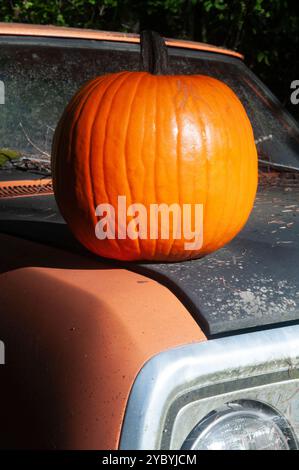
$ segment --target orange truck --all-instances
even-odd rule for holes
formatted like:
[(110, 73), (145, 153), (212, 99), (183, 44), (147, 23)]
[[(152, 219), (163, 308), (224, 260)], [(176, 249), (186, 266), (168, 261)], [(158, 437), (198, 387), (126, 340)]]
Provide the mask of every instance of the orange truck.
[(245, 449), (297, 449), (299, 431), (299, 126), (268, 89), (245, 65), (241, 54), (206, 44), (166, 39), (173, 73), (210, 75), (227, 83), (240, 98), (252, 122), (259, 159), (259, 187), (253, 211), (245, 227), (237, 237), (225, 247), (201, 259), (177, 263), (127, 263), (102, 259), (89, 253), (75, 241), (58, 210), (53, 194), (50, 165), (50, 147), (55, 127), (66, 104), (81, 84), (98, 75), (125, 70), (138, 70), (139, 36), (126, 34), (55, 27), (0, 24), (0, 354), (1, 367), (0, 407), (2, 427), (0, 445), (4, 449), (154, 449), (158, 450)]

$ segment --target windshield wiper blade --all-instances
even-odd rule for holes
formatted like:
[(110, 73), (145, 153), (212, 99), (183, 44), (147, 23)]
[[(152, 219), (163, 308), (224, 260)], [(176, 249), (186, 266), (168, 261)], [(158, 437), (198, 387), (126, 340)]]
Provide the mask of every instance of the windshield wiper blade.
[(270, 162), (262, 159), (258, 159), (259, 166), (260, 165), (264, 167), (268, 167), (282, 171), (288, 172), (292, 172), (299, 173), (299, 167), (296, 167), (279, 163)]

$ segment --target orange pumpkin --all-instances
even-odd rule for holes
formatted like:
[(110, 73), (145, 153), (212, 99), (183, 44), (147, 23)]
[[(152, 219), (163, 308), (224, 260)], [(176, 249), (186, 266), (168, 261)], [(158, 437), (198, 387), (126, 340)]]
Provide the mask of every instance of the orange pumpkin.
[[(122, 72), (98, 77), (81, 88), (68, 105), (59, 123), (55, 133), (52, 153), (54, 190), (59, 207), (70, 228), (79, 241), (93, 252), (101, 256), (123, 260), (145, 260), (176, 261), (199, 257), (221, 247), (232, 239), (244, 225), (252, 209), (257, 185), (257, 156), (251, 124), (241, 103), (232, 90), (223, 83), (211, 77), (199, 75), (164, 75), (157, 65), (165, 59), (165, 50), (155, 35), (143, 35), (143, 61), (149, 65), (151, 72)], [(165, 220), (160, 217), (155, 219), (158, 226), (149, 228), (149, 222), (143, 224), (143, 236), (138, 232), (145, 216), (144, 212), (132, 212), (118, 221), (117, 212), (119, 196), (126, 197), (127, 205), (134, 204), (143, 205), (149, 215), (151, 205), (163, 204), (190, 205), (188, 224), (192, 227), (196, 225), (195, 213), (191, 208), (202, 203), (203, 213), (202, 240), (197, 249), (186, 249), (186, 237), (173, 216), (168, 229), (168, 237), (162, 236)], [(111, 205), (116, 210), (114, 237), (98, 239), (95, 230), (100, 219), (95, 208), (104, 203)], [(134, 225), (138, 237), (124, 236), (124, 223), (128, 227), (131, 221)], [(151, 230), (156, 231), (156, 238), (151, 237)]]

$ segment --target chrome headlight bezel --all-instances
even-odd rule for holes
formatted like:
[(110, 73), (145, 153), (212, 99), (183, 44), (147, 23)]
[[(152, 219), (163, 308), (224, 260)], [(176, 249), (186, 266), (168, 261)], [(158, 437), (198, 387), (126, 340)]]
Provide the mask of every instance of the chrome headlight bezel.
[[(299, 397), (293, 391), (299, 389), (299, 325), (292, 326), (216, 339), (170, 350), (159, 354), (146, 363), (139, 373), (132, 388), (125, 415), (120, 442), (120, 449), (180, 449), (186, 438), (197, 423), (217, 407), (233, 400), (249, 399), (263, 402), (278, 409), (281, 415), (290, 414), (287, 418), (293, 428), (297, 439), (299, 434)], [(291, 394), (296, 402), (295, 408), (289, 412), (290, 400)], [(286, 406), (281, 405), (286, 399)]]

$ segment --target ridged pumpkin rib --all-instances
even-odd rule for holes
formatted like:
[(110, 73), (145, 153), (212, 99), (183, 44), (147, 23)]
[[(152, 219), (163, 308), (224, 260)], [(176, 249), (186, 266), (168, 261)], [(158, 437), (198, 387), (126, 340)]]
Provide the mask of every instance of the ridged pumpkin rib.
[[(197, 172), (201, 172), (202, 162), (202, 158), (201, 153), (203, 142), (203, 135), (199, 132), (198, 121), (201, 121), (201, 111), (199, 106), (195, 102), (195, 98), (192, 84), (191, 77), (180, 76), (178, 81), (179, 87), (179, 92), (181, 96), (179, 104), (176, 108), (176, 115), (178, 123), (179, 132), (178, 147), (179, 171), (179, 182), (178, 180), (180, 194), (179, 201), (182, 206), (185, 202), (193, 204), (203, 203), (201, 196), (197, 198), (196, 193), (197, 186), (194, 179)], [(190, 150), (193, 145), (194, 157), (192, 163), (192, 174), (190, 175)], [(195, 120), (197, 130), (191, 137), (190, 133), (190, 124), (193, 129)], [(188, 249), (185, 254), (186, 259), (193, 255)], [(194, 139), (201, 147), (201, 148), (194, 147)], [(191, 197), (189, 185), (192, 185), (192, 195)], [(193, 218), (191, 214), (191, 224)], [(197, 149), (199, 153), (197, 154)]]
[[(88, 126), (85, 120), (85, 134), (87, 137), (87, 147), (85, 150), (86, 154), (85, 156), (86, 166), (85, 164), (86, 172), (89, 177), (89, 185), (90, 200), (94, 203), (90, 208), (92, 211), (94, 222), (94, 227), (96, 223), (95, 210), (97, 206), (96, 200), (96, 196), (95, 191), (93, 185), (93, 174), (91, 166), (92, 154), (92, 138), (94, 131), (94, 124), (97, 113), (100, 106), (100, 102), (94, 109), (92, 105), (94, 101), (98, 100), (100, 93), (96, 93), (98, 90), (97, 88), (95, 93), (92, 91), (87, 99), (84, 104), (83, 112), (85, 111), (90, 119), (89, 125)], [(93, 109), (93, 113), (90, 112), (90, 109)], [(89, 105), (89, 101), (92, 101), (91, 105)]]
[[(157, 90), (157, 83), (154, 77), (150, 74), (146, 74), (146, 79), (147, 85), (146, 92), (146, 117), (145, 121), (146, 125), (144, 133), (144, 137), (147, 147), (146, 146), (147, 166), (149, 171), (145, 173), (146, 189), (148, 193), (146, 197), (147, 205), (149, 208), (149, 204), (154, 203), (157, 199), (155, 180), (155, 156), (157, 149), (157, 137), (155, 132), (153, 132), (153, 126), (155, 125), (157, 117), (157, 108), (156, 104), (157, 100), (156, 96)], [(147, 251), (149, 259), (154, 259), (155, 257), (157, 245), (157, 240), (148, 239), (148, 251)], [(148, 143), (149, 139), (152, 143), (151, 148)]]
[[(222, 155), (222, 158), (224, 170), (224, 174), (223, 178), (224, 184), (221, 186), (224, 192), (222, 200), (223, 200), (223, 204), (221, 207), (221, 211), (220, 216), (218, 221), (215, 221), (215, 223), (211, 237), (212, 239), (217, 231), (220, 231), (218, 236), (222, 238), (223, 234), (228, 233), (227, 230), (228, 225), (231, 224), (231, 214), (232, 216), (231, 208), (232, 204), (231, 199), (227, 197), (229, 191), (233, 190), (229, 186), (229, 175), (228, 170), (229, 162), (231, 157), (230, 152), (229, 145), (231, 138), (231, 127), (229, 132), (226, 126), (222, 126), (221, 129), (225, 134), (223, 140), (225, 143), (223, 147), (225, 148), (225, 154)], [(210, 92), (214, 96), (217, 109), (218, 109), (219, 115), (218, 117), (219, 121), (224, 122), (229, 117), (224, 114), (224, 107), (226, 100), (226, 94), (223, 92), (227, 90), (225, 90), (220, 94), (215, 87), (213, 87), (211, 83), (208, 83), (208, 88), (210, 88)], [(233, 196), (235, 198), (235, 190)], [(234, 154), (232, 157), (234, 158)]]
[[(194, 173), (198, 172), (202, 172), (203, 176), (195, 182), (194, 195), (194, 204), (203, 204), (203, 212), (205, 213), (207, 197), (208, 193), (204, 188), (208, 188), (208, 181), (209, 161), (202, 156), (207, 155), (207, 146), (206, 129), (206, 125), (202, 117), (202, 102), (199, 101), (193, 81), (197, 77), (187, 77), (188, 81), (188, 86), (191, 90), (191, 96), (192, 110), (196, 118), (196, 122), (197, 128), (201, 131), (198, 133), (199, 141), (199, 151), (198, 155), (195, 159), (195, 167), (193, 171)], [(188, 258), (192, 257), (192, 252), (188, 252)], [(198, 93), (201, 93), (200, 84)]]
[[(233, 189), (233, 198), (230, 198), (230, 211), (229, 216), (226, 220), (226, 224), (223, 229), (224, 233), (228, 233), (227, 242), (232, 238), (235, 231), (236, 221), (235, 223), (236, 216), (239, 212), (239, 207), (241, 203), (242, 206), (243, 195), (244, 193), (243, 188), (244, 184), (246, 187), (246, 175), (244, 174), (243, 167), (244, 166), (242, 160), (243, 159), (244, 143), (241, 135), (237, 130), (239, 123), (233, 121), (234, 127), (235, 128), (234, 133), (235, 134), (234, 138), (238, 144), (238, 151), (239, 155), (236, 157), (236, 151), (233, 160), (233, 165), (236, 169), (236, 173), (239, 175), (236, 182), (230, 185)], [(234, 111), (231, 115), (231, 119), (234, 120)], [(243, 221), (241, 223), (243, 226)]]
[[(72, 131), (70, 142), (73, 136), (73, 131), (77, 124), (77, 123), (81, 116), (81, 113), (89, 96), (92, 91), (98, 87), (103, 80), (103, 76), (90, 81), (84, 86), (79, 90), (70, 103), (70, 104), (66, 109), (65, 113), (65, 117), (71, 125)], [(67, 154), (70, 158), (71, 152), (68, 151)], [(72, 149), (71, 144), (69, 141), (69, 149)], [(71, 116), (74, 119), (70, 119)], [(60, 126), (64, 128), (64, 125)], [(73, 112), (75, 116), (73, 117)]]
[[(178, 143), (179, 130), (178, 123), (176, 117), (176, 112), (175, 107), (172, 101), (172, 96), (169, 90), (168, 77), (165, 76), (160, 83), (159, 94), (163, 96), (163, 100), (167, 100), (169, 106), (173, 106), (169, 109), (169, 114), (170, 128), (173, 121), (173, 116), (175, 116), (176, 122), (176, 131), (175, 164), (177, 172), (177, 177), (179, 179), (178, 170), (178, 162), (179, 158), (178, 151)], [(170, 186), (170, 191), (172, 200), (169, 200), (169, 193), (167, 202), (171, 204), (172, 203), (179, 202), (179, 195), (177, 194), (175, 198), (173, 194), (174, 192), (178, 193), (179, 184), (177, 178), (176, 184), (176, 189), (173, 185), (173, 182), (168, 179), (167, 182)], [(161, 246), (163, 256), (167, 257), (173, 248), (174, 242), (174, 233), (169, 232), (171, 236), (168, 242), (168, 249), (165, 254), (164, 241), (162, 248)], [(168, 158), (170, 163), (171, 169), (173, 166), (173, 155), (169, 155), (167, 154), (164, 158)], [(165, 128), (164, 119), (162, 128), (163, 132), (162, 137), (166, 130)], [(173, 135), (171, 132), (171, 139), (173, 139)], [(163, 168), (165, 166), (163, 158)], [(169, 178), (169, 175), (166, 176)], [(165, 84), (167, 85), (165, 88)]]
[[(63, 146), (65, 142), (61, 137), (65, 130), (65, 126), (66, 126), (65, 122), (67, 121), (67, 125), (72, 126), (72, 122), (69, 120), (67, 120), (68, 113), (70, 108), (75, 108), (80, 96), (80, 92), (83, 93), (83, 88), (77, 92), (70, 103), (69, 103), (60, 119), (58, 124), (56, 130), (53, 141), (53, 147), (52, 152), (53, 156), (51, 161), (52, 169), (52, 174), (56, 174), (59, 168), (59, 163), (55, 157), (57, 154), (58, 148), (58, 144)], [(57, 181), (61, 181), (61, 178), (53, 178), (53, 186), (57, 185)], [(65, 151), (60, 154), (65, 155)], [(56, 186), (56, 192), (58, 189)]]
[[(107, 125), (105, 131), (105, 141), (103, 154), (104, 164), (104, 171), (108, 173), (107, 166), (107, 162), (110, 157), (114, 163), (117, 161), (119, 166), (122, 162), (126, 165), (125, 158), (125, 143), (122, 143), (127, 139), (126, 130), (122, 131), (122, 138), (120, 143), (123, 147), (122, 149), (118, 148), (116, 150), (117, 153), (113, 153), (109, 158), (109, 151), (111, 152), (111, 149), (107, 150), (106, 146), (109, 142), (110, 137), (110, 133), (111, 121), (114, 116), (114, 104), (117, 110), (117, 103), (114, 101), (119, 99), (118, 95), (118, 91), (121, 90), (121, 87), (126, 85), (127, 80), (133, 78), (130, 72), (127, 72), (123, 79), (119, 85), (113, 92), (112, 96), (110, 98), (110, 104), (109, 111), (107, 119)], [(128, 203), (128, 188), (129, 190), (127, 175), (125, 171), (118, 166), (117, 168), (117, 172), (122, 172), (122, 180), (126, 187), (126, 190), (123, 186), (119, 187), (118, 195), (122, 196), (125, 195), (127, 199), (127, 205)], [(109, 199), (114, 201), (114, 207), (117, 208), (117, 197), (113, 197)], [(117, 243), (122, 252), (122, 242), (117, 239)], [(136, 241), (130, 240), (130, 245), (136, 245)], [(125, 127), (123, 123), (123, 114), (121, 117), (122, 127)], [(125, 107), (127, 107), (127, 95), (124, 102), (125, 103)], [(116, 226), (117, 228), (117, 221)]]
[[(160, 202), (157, 191), (156, 184), (157, 179), (156, 164), (158, 147), (157, 144), (157, 133), (155, 133), (154, 138), (154, 150), (155, 148), (153, 165), (154, 175), (153, 181), (154, 197), (155, 195), (154, 201), (155, 201), (159, 204)], [(153, 79), (155, 86), (155, 98), (154, 102), (155, 116), (155, 124), (157, 127), (158, 108), (157, 103), (158, 99), (157, 101), (158, 86), (157, 77), (153, 77)], [(155, 260), (158, 244), (160, 243), (155, 239), (152, 241), (153, 245), (153, 257)]]
[[(84, 197), (79, 197), (83, 205), (85, 211), (86, 205), (89, 212), (89, 222), (88, 226), (89, 230), (96, 224), (96, 219), (94, 211), (94, 207), (86, 204), (86, 196), (88, 201), (93, 200), (93, 192), (89, 167), (89, 148), (86, 152), (86, 147), (84, 150), (84, 157), (80, 160), (76, 160), (77, 164), (80, 163), (79, 170), (77, 173), (76, 184), (76, 191), (75, 198), (77, 202), (80, 193)], [(77, 137), (83, 135), (86, 143), (86, 138), (87, 130), (90, 137), (90, 130), (87, 125), (86, 121), (83, 117), (83, 115), (87, 110), (86, 106), (89, 101), (98, 87), (98, 83), (95, 81), (95, 86), (90, 89), (83, 102), (73, 130), (71, 147), (77, 149), (80, 141)], [(82, 121), (84, 121), (84, 132), (81, 131)], [(80, 233), (82, 229), (80, 225)], [(73, 145), (73, 140), (75, 141)]]
[[(219, 240), (219, 245), (223, 243), (225, 238), (225, 232), (227, 235), (226, 239), (229, 239), (230, 230), (227, 231), (227, 226), (232, 224), (231, 217), (233, 216), (232, 209), (232, 198), (236, 199), (236, 198), (240, 191), (235, 191), (234, 186), (229, 189), (228, 164), (231, 157), (229, 147), (229, 143), (232, 136), (231, 133), (235, 133), (231, 125), (229, 133), (226, 126), (219, 126), (217, 128), (226, 134), (221, 136), (223, 142), (223, 151), (225, 151), (221, 157), (224, 175), (221, 176), (223, 195), (222, 199), (223, 203), (222, 207), (217, 209), (218, 219), (214, 219), (213, 230), (210, 234), (209, 238), (214, 239), (216, 234)], [(213, 100), (213, 106), (219, 111), (217, 116), (219, 123), (225, 122), (228, 118), (231, 119), (231, 115), (227, 116), (224, 112), (227, 99), (225, 85), (221, 91), (215, 87), (211, 80), (206, 82), (207, 88), (206, 92), (210, 89), (209, 95)], [(235, 155), (231, 155), (235, 165)], [(229, 190), (231, 194), (229, 199), (227, 197)], [(204, 249), (209, 250), (210, 246), (209, 244)], [(241, 182), (241, 178), (238, 179), (239, 183)]]
[[(231, 197), (229, 201), (227, 201), (228, 188), (229, 184), (228, 177), (228, 163), (227, 159), (229, 158), (228, 152), (229, 153), (228, 143), (229, 139), (229, 132), (225, 126), (222, 127), (224, 145), (223, 146), (223, 153), (221, 156), (221, 160), (223, 161), (222, 180), (222, 185), (221, 185), (223, 196), (221, 200), (221, 211), (219, 206), (217, 212), (218, 217), (213, 224), (213, 230), (211, 236), (212, 240), (216, 234), (219, 239), (222, 239), (222, 234), (225, 233), (225, 226), (227, 226), (228, 221), (230, 214)], [(218, 112), (219, 114), (219, 119), (223, 120), (224, 116), (222, 104), (221, 102)], [(216, 101), (217, 103), (217, 97), (215, 97)], [(223, 103), (223, 96), (222, 101)]]
[[(96, 80), (89, 82), (86, 87), (82, 87), (70, 103), (65, 112), (62, 118), (62, 122), (58, 123), (58, 129), (64, 129), (60, 137), (59, 141), (62, 146), (59, 150), (61, 158), (64, 158), (68, 169), (66, 174), (63, 167), (62, 161), (58, 161), (58, 174), (56, 178), (54, 176), (54, 182), (59, 181), (65, 186), (65, 181), (67, 188), (67, 194), (76, 190), (76, 188), (68, 184), (68, 180), (70, 179), (70, 173), (72, 166), (69, 169), (73, 145), (73, 134), (85, 103), (89, 95), (90, 90), (95, 89), (98, 85), (100, 80), (96, 78)], [(61, 186), (55, 191), (59, 194), (65, 190)], [(59, 206), (63, 216), (66, 217), (64, 207)], [(56, 152), (54, 152), (54, 158), (57, 159)], [(61, 197), (57, 197), (58, 205)], [(68, 122), (65, 127), (64, 119)]]
[[(145, 128), (146, 124), (145, 123), (146, 119), (147, 107), (147, 93), (144, 98), (145, 91), (143, 90), (147, 90), (147, 74), (144, 74), (142, 80), (143, 84), (142, 103), (143, 101), (142, 110), (141, 132), (140, 137), (140, 147), (139, 162), (140, 168), (142, 172), (142, 179), (140, 174), (141, 192), (140, 190), (141, 196), (141, 200), (144, 201), (145, 207), (147, 208), (149, 207), (147, 197), (145, 185), (145, 178), (146, 166), (144, 161), (145, 143)], [(139, 241), (142, 254), (143, 253), (148, 253), (152, 247), (148, 248), (148, 241), (145, 245), (142, 239)], [(149, 236), (150, 230), (149, 224), (147, 224), (147, 236)], [(138, 194), (135, 195), (138, 197)]]
[(207, 124), (206, 116), (207, 108), (209, 111), (209, 115), (213, 115), (213, 111), (210, 106), (212, 106), (204, 100), (205, 89), (205, 85), (201, 83), (201, 78), (197, 76), (191, 78), (192, 86), (199, 90), (197, 95), (193, 90), (193, 95), (195, 100), (200, 100), (198, 105), (200, 108), (199, 116), (200, 122), (200, 129), (202, 129), (202, 134), (203, 149), (201, 153), (201, 159), (205, 156), (206, 180), (204, 191), (205, 195), (204, 201), (198, 201), (203, 204), (204, 219), (203, 234), (203, 254), (207, 253), (207, 245), (206, 239), (211, 237), (206, 237), (209, 229), (208, 223), (209, 219), (207, 215), (209, 212), (210, 199), (211, 185), (211, 152), (210, 145), (211, 147), (209, 127), (210, 127), (209, 121)]
[[(93, 187), (94, 203), (94, 212), (99, 203), (105, 202), (109, 202), (110, 200), (108, 185), (106, 181), (105, 156), (106, 128), (112, 105), (110, 95), (109, 97), (108, 110), (106, 111), (107, 117), (105, 121), (105, 127), (103, 132), (100, 126), (100, 131), (104, 134), (103, 143), (103, 147), (100, 149), (98, 154), (94, 148), (94, 138), (99, 133), (97, 118), (105, 100), (111, 91), (111, 89), (115, 83), (119, 82), (114, 94), (115, 95), (125, 80), (127, 73), (124, 72), (117, 75), (112, 74), (109, 81), (107, 81), (106, 86), (100, 90), (98, 97), (98, 101), (94, 115), (91, 132), (91, 152), (89, 157), (90, 179), (92, 184), (96, 170), (100, 160), (103, 167), (102, 173), (103, 177), (101, 181), (101, 185), (103, 189), (104, 197), (107, 201), (98, 200), (98, 189)], [(113, 239), (109, 242), (116, 247), (117, 251), (122, 252), (117, 239)], [(95, 218), (94, 228), (98, 219)], [(96, 246), (94, 248), (96, 251)]]
[[(82, 206), (82, 202), (85, 209), (86, 205), (86, 189), (88, 178), (84, 178), (85, 172), (90, 173), (88, 172), (89, 164), (88, 157), (85, 150), (81, 164), (88, 169), (84, 171), (84, 175), (82, 175), (82, 165), (77, 172), (76, 183), (74, 198), (78, 205), (80, 200)], [(86, 98), (82, 100), (80, 112), (75, 123), (71, 137), (71, 148), (77, 148), (78, 142), (77, 144), (78, 138), (77, 133), (79, 125), (79, 122), (81, 127), (82, 123), (83, 113), (86, 112), (86, 107), (89, 100), (93, 94), (101, 84), (103, 80), (103, 77), (102, 77), (91, 82), (93, 86), (90, 88), (85, 97)], [(78, 238), (82, 243), (82, 239), (85, 239), (86, 235), (86, 227), (84, 224), (82, 227), (82, 220), (75, 220), (78, 227)], [(90, 221), (88, 225), (88, 230), (90, 230), (92, 225), (96, 222), (95, 215), (92, 207), (88, 206)], [(90, 184), (90, 187), (88, 193), (92, 196), (92, 189)], [(92, 247), (92, 239), (88, 246), (90, 250)], [(83, 179), (86, 183), (82, 184), (80, 180), (83, 178)], [(106, 78), (109, 80), (110, 75)], [(90, 195), (87, 199), (90, 200)], [(84, 196), (82, 198), (80, 194)], [(80, 192), (78, 195), (78, 190)], [(72, 155), (72, 159), (74, 158)], [(76, 170), (79, 168), (75, 168)]]
[[(179, 81), (174, 82), (169, 78), (167, 82), (168, 94), (168, 98), (171, 114), (174, 117), (173, 122), (175, 122), (175, 137), (172, 133), (172, 139), (174, 139), (173, 145), (175, 149), (175, 166), (174, 170), (175, 174), (175, 184), (173, 198), (173, 202), (178, 203), (182, 211), (182, 201), (184, 200), (184, 196), (181, 194), (185, 191), (183, 180), (184, 177), (182, 173), (182, 126), (179, 117), (176, 101), (174, 98), (175, 91), (175, 87), (178, 88)], [(176, 226), (172, 233), (172, 238), (170, 241), (168, 249), (164, 255), (168, 258), (171, 252), (173, 252), (173, 256), (176, 256), (177, 246), (178, 240), (178, 226)], [(181, 223), (180, 229), (182, 234), (183, 227)], [(172, 82), (174, 86), (170, 86)], [(172, 223), (175, 221), (173, 219)], [(171, 226), (174, 228), (174, 225)], [(186, 254), (187, 257), (187, 251)]]
[[(103, 180), (99, 181), (100, 187), (100, 191), (104, 191), (104, 200), (96, 201), (97, 204), (101, 202), (109, 202), (111, 198), (108, 192), (108, 185), (106, 181), (106, 168), (104, 168), (105, 160), (104, 158), (105, 154), (105, 148), (107, 137), (107, 128), (108, 120), (111, 109), (111, 98), (109, 95), (112, 91), (113, 86), (118, 82), (121, 77), (123, 78), (117, 86), (116, 90), (117, 92), (125, 79), (126, 71), (121, 74), (116, 74), (112, 76), (110, 81), (107, 82), (105, 87), (101, 90), (99, 95), (100, 97), (93, 125), (93, 130), (92, 134), (93, 140), (93, 153), (94, 157), (99, 159), (103, 167), (101, 173)], [(101, 137), (100, 141), (102, 146), (98, 145), (98, 137), (99, 133)], [(93, 161), (96, 171), (98, 167), (98, 161), (94, 162)], [(98, 146), (99, 147), (95, 149), (94, 138)], [(104, 122), (104, 127), (100, 126), (102, 121)], [(101, 123), (97, 121), (101, 119)]]
[[(180, 183), (181, 177), (180, 173), (181, 169), (181, 147), (180, 149), (181, 143), (181, 124), (179, 119), (178, 114), (175, 97), (173, 93), (172, 97), (171, 102), (174, 111), (176, 122), (176, 131), (177, 129), (176, 138), (176, 155), (177, 177), (177, 201), (181, 208), (181, 204)], [(174, 239), (173, 239), (171, 244), (167, 253), (168, 257), (173, 248), (176, 243)], [(175, 82), (175, 86), (178, 87), (178, 82)], [(173, 81), (169, 80), (170, 84)]]
[[(216, 99), (214, 87), (210, 85), (210, 78), (205, 82), (204, 97), (205, 102), (209, 109), (210, 116), (212, 116), (212, 122), (210, 123), (206, 110), (204, 115), (206, 134), (208, 135), (207, 144), (208, 148), (206, 153), (210, 156), (207, 161), (208, 169), (207, 209), (206, 210), (205, 225), (208, 224), (209, 234), (208, 240), (219, 239), (221, 236), (221, 232), (219, 232), (220, 220), (221, 215), (224, 215), (222, 210), (220, 214), (218, 192), (214, 198), (214, 182), (217, 177), (218, 183), (217, 188), (222, 191), (226, 184), (226, 183), (223, 177), (224, 158), (223, 154), (226, 148), (227, 140), (225, 135), (226, 131), (222, 125), (218, 124), (222, 122), (221, 115), (222, 103)], [(210, 244), (207, 244), (204, 240), (204, 252), (210, 252)], [(217, 169), (221, 170), (221, 177), (219, 177), (217, 173), (215, 176), (215, 165)], [(219, 148), (221, 148), (221, 157), (215, 152), (219, 152)], [(211, 138), (211, 131), (213, 132), (214, 142)], [(209, 103), (206, 99), (206, 95), (209, 96)], [(224, 144), (219, 145), (220, 139)], [(219, 159), (222, 165), (218, 165)], [(211, 209), (208, 208), (211, 203)], [(210, 87), (210, 95), (208, 92)]]
[[(236, 193), (233, 189), (229, 187), (228, 168), (230, 158), (234, 159), (234, 155), (230, 155), (229, 144), (231, 137), (231, 126), (228, 131), (227, 126), (222, 126), (221, 129), (223, 134), (222, 138), (225, 143), (223, 146), (223, 154), (221, 159), (223, 162), (223, 174), (222, 176), (224, 184), (222, 186), (223, 196), (221, 199), (221, 209), (219, 209), (219, 217), (218, 224), (216, 221), (214, 228), (214, 234), (212, 231), (212, 239), (215, 233), (218, 229), (219, 233), (220, 242), (224, 243), (225, 233), (229, 233), (229, 229), (227, 232), (227, 227), (231, 220), (231, 215), (232, 199), (236, 197)], [(224, 114), (224, 107), (226, 104), (226, 96), (224, 92), (220, 95), (213, 87), (213, 93), (215, 97), (215, 101), (219, 110), (219, 122), (224, 122), (229, 117)], [(228, 193), (233, 191), (233, 194), (228, 198)], [(211, 93), (212, 91), (212, 85), (211, 87)]]
[[(197, 83), (199, 82), (194, 80), (200, 78), (196, 76), (194, 77), (190, 76), (192, 77), (188, 77), (192, 88), (192, 97), (193, 105), (197, 118), (197, 124), (200, 131), (200, 142), (201, 146), (199, 158), (201, 163), (203, 162), (204, 177), (201, 183), (201, 187), (196, 189), (200, 191), (200, 197), (195, 196), (195, 203), (203, 204), (203, 216), (204, 220), (203, 231), (203, 251), (205, 248), (205, 220), (206, 216), (209, 186), (210, 176), (209, 158), (204, 158), (204, 156), (208, 154), (208, 142), (206, 128), (206, 123), (202, 115), (203, 112), (202, 107), (205, 101), (200, 101), (198, 95), (202, 94), (201, 85), (200, 83), (198, 93), (197, 95)], [(204, 194), (204, 199), (202, 199), (202, 194)], [(190, 252), (190, 258), (192, 255)]]
[[(132, 186), (131, 188), (130, 176), (128, 172), (129, 159), (128, 154), (128, 131), (130, 127), (130, 122), (133, 115), (132, 110), (138, 91), (139, 86), (145, 75), (141, 74), (140, 75), (134, 84), (134, 88), (131, 92), (130, 100), (130, 104), (128, 106), (129, 111), (128, 116), (126, 123), (126, 128), (125, 132), (126, 138), (125, 137), (124, 156), (124, 162), (125, 166), (126, 180), (128, 183), (128, 192), (127, 196), (130, 196), (127, 200), (128, 205), (134, 203), (134, 196)], [(139, 255), (141, 255), (140, 238), (139, 240), (139, 236), (135, 241), (136, 247), (138, 251)], [(137, 154), (136, 157), (138, 159), (141, 157)]]
[[(224, 233), (226, 233), (228, 227), (229, 229), (228, 233), (230, 233), (235, 225), (234, 219), (234, 215), (237, 213), (240, 202), (242, 198), (242, 188), (244, 180), (243, 176), (242, 167), (242, 151), (244, 143), (240, 140), (240, 136), (237, 130), (239, 123), (233, 121), (233, 127), (234, 139), (236, 139), (236, 145), (239, 156), (233, 155), (233, 159), (232, 163), (235, 168), (239, 176), (236, 183), (237, 185), (236, 187), (234, 182), (231, 186), (232, 186), (233, 190), (233, 197), (230, 203), (231, 209), (230, 207), (230, 212), (229, 217), (224, 228)], [(229, 118), (234, 120), (234, 109), (232, 115), (231, 113)]]
[[(110, 185), (107, 180), (109, 173), (106, 167), (107, 162), (106, 159), (106, 147), (108, 139), (107, 130), (109, 119), (111, 113), (113, 97), (116, 96), (118, 91), (126, 79), (128, 72), (123, 72), (118, 74), (112, 75), (112, 78), (104, 89), (101, 98), (99, 105), (98, 112), (101, 108), (101, 112), (95, 118), (93, 134), (93, 138), (98, 141), (97, 133), (100, 131), (95, 130), (96, 125), (100, 126), (102, 138), (101, 139), (101, 145), (98, 149), (98, 152), (93, 151), (93, 159), (92, 166), (97, 167), (100, 160), (101, 173), (102, 177), (101, 182), (101, 190), (104, 194), (102, 199), (96, 200), (96, 205), (105, 202), (109, 203), (111, 200)], [(113, 247), (121, 254), (121, 247), (118, 239), (116, 238), (108, 241), (110, 247), (109, 250), (113, 251)], [(98, 124), (99, 116), (103, 122), (104, 120), (104, 127), (101, 126), (101, 122)], [(99, 197), (98, 192), (97, 188), (97, 197)], [(98, 159), (96, 165), (95, 159)], [(94, 249), (96, 252), (96, 244)], [(104, 117), (103, 114), (103, 109), (104, 111)]]
[[(181, 202), (184, 198), (181, 193), (184, 192), (184, 185), (181, 181), (185, 178), (182, 172), (182, 137), (183, 127), (180, 118), (180, 112), (185, 112), (184, 107), (186, 104), (185, 100), (186, 96), (181, 96), (182, 91), (185, 87), (184, 78), (183, 76), (177, 76), (174, 82), (171, 77), (167, 77), (168, 94), (167, 92), (171, 114), (174, 117), (176, 125), (175, 150), (175, 166), (174, 171), (176, 175), (175, 182), (175, 196), (173, 202), (177, 202), (182, 208)], [(178, 226), (176, 232), (172, 232), (172, 239), (170, 240), (168, 249), (165, 255), (167, 259), (172, 251), (175, 258), (176, 256), (178, 240), (175, 238), (178, 232)], [(187, 259), (188, 255), (186, 250), (185, 256)], [(180, 228), (182, 231), (182, 223)]]

